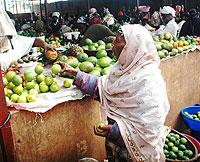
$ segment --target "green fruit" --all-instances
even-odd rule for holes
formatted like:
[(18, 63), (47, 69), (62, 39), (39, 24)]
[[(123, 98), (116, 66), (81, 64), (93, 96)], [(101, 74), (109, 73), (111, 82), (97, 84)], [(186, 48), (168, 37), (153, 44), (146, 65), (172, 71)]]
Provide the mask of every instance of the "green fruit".
[(28, 94), (26, 98), (28, 102), (35, 102), (37, 99), (36, 95), (30, 94), (29, 95)]
[(96, 51), (96, 47), (92, 45), (91, 44), (88, 48), (88, 51)]
[(156, 42), (159, 42), (160, 38), (159, 40), (159, 36), (153, 36), (153, 40)]
[(164, 149), (168, 150), (169, 148), (167, 144), (164, 144)]
[(13, 88), (13, 92), (19, 95), (21, 95), (23, 91), (23, 89), (22, 85), (18, 85), (20, 86), (17, 86)]
[(6, 87), (8, 83), (7, 79), (4, 77), (3, 78), (3, 83), (4, 87)]
[(67, 56), (63, 55), (59, 57), (58, 57), (57, 61), (65, 62), (65, 64), (68, 58)]
[(45, 82), (47, 86), (50, 86), (53, 82), (54, 81), (52, 77), (50, 76), (46, 76), (45, 78)]
[(173, 147), (174, 145), (174, 143), (170, 142), (168, 144), (169, 147)]
[(163, 50), (162, 49), (162, 48), (161, 44), (158, 44), (157, 42), (156, 47), (157, 51)]
[(26, 82), (25, 84), (25, 88), (28, 90), (32, 89), (36, 86), (35, 85), (34, 81), (30, 81), (32, 82)]
[(94, 65), (90, 62), (87, 61), (83, 62), (79, 65), (79, 69), (84, 72), (88, 73), (92, 71), (94, 69)]
[(177, 140), (180, 139), (180, 135), (176, 134), (174, 136)]
[(52, 92), (56, 92), (60, 90), (59, 86), (57, 85), (59, 84), (53, 83), (50, 87), (50, 91)]
[(98, 60), (96, 57), (92, 56), (91, 56), (89, 57), (88, 57), (87, 61), (91, 62), (91, 64), (92, 62), (94, 66), (95, 66)]
[(65, 62), (74, 68), (76, 68), (79, 64), (79, 62), (77, 58), (72, 56), (68, 56), (68, 60)]
[(14, 71), (10, 71), (6, 73), (6, 78), (9, 83), (16, 74)]
[(37, 73), (38, 75), (43, 73), (44, 71), (43, 66), (39, 65), (38, 64), (35, 68), (36, 75)]
[(180, 140), (176, 140), (174, 143), (174, 145), (178, 147), (180, 144)]
[(91, 45), (93, 43), (91, 39), (87, 38), (85, 40), (85, 44), (87, 45)]
[(107, 67), (103, 69), (102, 68), (101, 75), (107, 75), (109, 73), (111, 68), (113, 67), (110, 66), (108, 67)]
[(178, 154), (177, 154), (180, 160), (182, 159), (184, 155), (183, 151), (178, 151)]
[[(41, 82), (39, 86), (41, 92), (44, 93), (48, 92), (49, 90), (49, 88), (45, 83)], [(41, 85), (41, 83), (42, 83), (42, 84)]]
[(164, 39), (170, 40), (171, 38), (172, 40), (172, 36), (169, 32), (165, 32), (164, 35)]
[(45, 80), (45, 76), (42, 74), (40, 74), (36, 76), (36, 79), (37, 83), (40, 83)]
[(99, 50), (96, 54), (96, 58), (100, 59), (101, 58), (107, 56), (107, 52), (104, 50)]
[(113, 59), (111, 59), (108, 57), (103, 57), (99, 59), (97, 63), (101, 68), (104, 68), (110, 66), (110, 64), (112, 60)]
[(30, 95), (33, 95), (37, 96), (38, 95), (38, 91), (35, 89), (30, 89), (29, 92)]
[(25, 92), (23, 91), (21, 95), (22, 96), (23, 96), (27, 97), (28, 93), (29, 92)]
[(72, 86), (73, 80), (71, 79), (65, 79), (63, 83), (64, 87), (66, 88), (70, 88)]
[(22, 85), (22, 80), (21, 76), (17, 75), (15, 75), (12, 79), (12, 83), (16, 86), (20, 85), (21, 83)]
[(39, 85), (37, 84), (36, 83), (34, 89), (36, 89), (39, 94), (40, 92)]
[(187, 139), (185, 138), (181, 138), (180, 141), (181, 144), (186, 144), (187, 143)]
[(79, 62), (83, 62), (87, 60), (88, 59), (88, 55), (86, 53), (82, 53), (78, 55), (77, 58)]
[(167, 137), (165, 140), (166, 145), (167, 144), (169, 143), (169, 139)]
[(173, 48), (171, 52), (171, 55), (174, 56), (179, 52), (178, 49)]
[(186, 146), (182, 144), (180, 144), (179, 147), (179, 149), (183, 151), (186, 150)]
[(95, 75), (99, 77), (101, 76), (101, 75), (100, 71), (96, 70), (92, 70), (90, 73), (90, 74)]
[(106, 49), (112, 49), (112, 43), (108, 43), (107, 45), (106, 43)]
[(194, 155), (194, 153), (190, 150), (186, 150), (185, 154), (187, 157), (192, 158)]
[(169, 157), (172, 159), (176, 159), (177, 157), (177, 156), (174, 152), (170, 151), (169, 153)]
[(160, 58), (161, 59), (166, 57), (164, 53), (165, 52), (159, 51), (158, 50), (158, 54)]
[(104, 131), (98, 127), (102, 126), (100, 127), (108, 125), (108, 122), (104, 121), (99, 121), (96, 123), (97, 131), (101, 133)]
[(8, 89), (7, 90), (7, 95), (6, 96), (10, 98), (13, 93), (12, 90)]
[(85, 45), (83, 46), (82, 47), (83, 50), (88, 50), (89, 48), (89, 46), (87, 45)]
[(176, 140), (177, 139), (173, 136), (172, 135), (169, 139), (169, 141), (174, 143)]
[(106, 49), (105, 45), (100, 45), (97, 47), (97, 51), (101, 50), (105, 50)]
[(164, 154), (167, 155), (169, 154), (169, 151), (165, 149), (164, 150)]
[(60, 65), (58, 64), (54, 64), (51, 68), (51, 72), (56, 75), (61, 72), (62, 69)]
[(33, 80), (34, 80), (36, 75), (35, 74), (31, 72), (26, 72), (28, 73), (24, 73), (25, 80), (29, 82)]
[(174, 146), (170, 149), (174, 152), (177, 153), (179, 151), (178, 148), (179, 147)]
[(98, 43), (93, 43), (92, 45), (96, 48), (99, 46)]
[(14, 94), (12, 94), (10, 98), (11, 98), (11, 102), (12, 102), (16, 103), (19, 96), (20, 95)]
[(17, 102), (18, 103), (26, 103), (26, 97), (21, 95), (21, 96), (18, 97)]
[(169, 52), (165, 49), (160, 50), (166, 55), (164, 56), (168, 56), (169, 54)]
[(162, 46), (162, 48), (167, 50), (170, 51), (172, 50), (173, 46), (172, 44), (168, 43), (163, 43)]
[(99, 46), (102, 45), (106, 46), (105, 45), (105, 42), (102, 40), (98, 40), (98, 42), (97, 42)]

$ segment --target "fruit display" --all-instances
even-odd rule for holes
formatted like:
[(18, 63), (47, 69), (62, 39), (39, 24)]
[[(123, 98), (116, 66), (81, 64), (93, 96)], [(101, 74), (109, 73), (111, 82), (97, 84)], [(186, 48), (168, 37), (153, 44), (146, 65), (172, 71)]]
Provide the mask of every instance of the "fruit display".
[(30, 37), (36, 37), (37, 35), (36, 31), (32, 28), (28, 29), (24, 31), (23, 30), (20, 34), (19, 32), (19, 35)]
[[(38, 64), (35, 68), (35, 72), (33, 72), (29, 70), (25, 71), (23, 75), (18, 73), (14, 71), (8, 71), (4, 77), (3, 78), (4, 89), (5, 95), (11, 102), (18, 103), (35, 102), (39, 93), (56, 92), (60, 90), (60, 88), (57, 81), (50, 76), (48, 75), (46, 76), (43, 74), (44, 70), (42, 66)], [(53, 67), (54, 72), (58, 73), (57, 67)]]
[(107, 43), (107, 44), (102, 40), (98, 40), (97, 42), (93, 42), (91, 39), (87, 38), (86, 38), (83, 46), (81, 47), (86, 51), (92, 51), (107, 50), (111, 50), (112, 48), (112, 43)]
[(158, 54), (161, 59), (166, 57), (169, 56), (174, 56), (178, 54), (180, 54), (184, 52), (188, 52), (190, 50), (195, 46), (199, 44), (198, 43), (194, 38), (188, 36), (186, 37), (180, 37), (178, 40), (177, 38), (172, 36), (170, 33), (167, 32), (163, 34), (165, 35), (159, 36), (153, 36), (153, 39), (158, 52)]
[(51, 44), (54, 48), (58, 48), (62, 45), (64, 45), (64, 36), (60, 36), (56, 37), (52, 36), (45, 39), (45, 41), (46, 43)]
[(188, 112), (184, 112), (184, 114), (188, 117), (198, 121), (200, 121), (200, 111), (199, 111), (195, 114), (189, 114)]
[(166, 159), (170, 161), (173, 160), (189, 160), (195, 158), (195, 156), (196, 152), (194, 147), (191, 142), (187, 140), (187, 138), (183, 136), (179, 133), (174, 131), (171, 131), (167, 136), (165, 140), (165, 144), (163, 150), (164, 148), (164, 153), (166, 157)]
[(67, 55), (73, 56), (77, 57), (76, 56), (84, 52), (83, 49), (84, 48), (82, 48), (76, 44), (70, 44), (68, 50), (67, 51)]

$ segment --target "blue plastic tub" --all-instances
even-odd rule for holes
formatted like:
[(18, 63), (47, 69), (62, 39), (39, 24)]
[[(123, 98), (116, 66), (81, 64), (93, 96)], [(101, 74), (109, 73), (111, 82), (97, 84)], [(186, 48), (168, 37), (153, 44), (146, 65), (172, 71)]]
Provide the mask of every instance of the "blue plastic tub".
[(181, 110), (181, 114), (183, 115), (184, 119), (188, 125), (191, 130), (200, 134), (200, 121), (196, 120), (193, 119), (185, 115), (185, 112), (187, 112), (192, 115), (192, 114), (196, 114), (199, 110), (200, 112), (200, 105), (196, 105), (192, 106), (186, 107)]

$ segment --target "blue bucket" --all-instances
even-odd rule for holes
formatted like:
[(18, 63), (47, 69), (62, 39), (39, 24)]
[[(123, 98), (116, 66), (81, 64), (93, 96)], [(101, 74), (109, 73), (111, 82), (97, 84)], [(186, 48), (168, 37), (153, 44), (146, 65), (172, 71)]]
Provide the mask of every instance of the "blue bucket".
[(189, 117), (186, 115), (185, 114), (186, 111), (187, 113), (193, 115), (191, 114), (196, 114), (199, 110), (200, 112), (200, 105), (194, 105), (192, 106), (186, 107), (181, 110), (181, 114), (183, 115), (184, 119), (191, 130), (191, 131), (195, 132), (200, 135), (200, 121), (198, 120), (193, 119)]

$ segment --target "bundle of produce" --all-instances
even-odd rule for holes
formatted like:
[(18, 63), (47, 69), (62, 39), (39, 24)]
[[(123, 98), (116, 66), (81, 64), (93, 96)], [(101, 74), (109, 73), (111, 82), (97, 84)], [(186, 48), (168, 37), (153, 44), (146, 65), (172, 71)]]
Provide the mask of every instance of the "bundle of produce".
[(54, 48), (58, 48), (63, 45), (64, 45), (65, 42), (64, 37), (65, 36), (60, 35), (62, 36), (55, 36), (57, 37), (52, 36), (45, 39), (45, 42), (49, 44), (53, 45)]
[(174, 56), (178, 54), (185, 53), (189, 52), (192, 48), (198, 44), (195, 39), (188, 37), (180, 37), (178, 40), (177, 38), (172, 36), (170, 33), (166, 32), (163, 36), (153, 36), (154, 42), (157, 49), (159, 55), (161, 59), (166, 57), (169, 56)]

